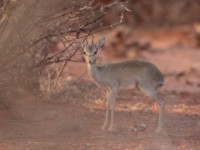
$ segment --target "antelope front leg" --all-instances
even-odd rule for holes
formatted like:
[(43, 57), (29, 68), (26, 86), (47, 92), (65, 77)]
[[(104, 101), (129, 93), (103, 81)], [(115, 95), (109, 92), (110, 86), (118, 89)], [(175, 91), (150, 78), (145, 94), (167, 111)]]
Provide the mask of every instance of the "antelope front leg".
[(113, 131), (114, 119), (114, 114), (115, 100), (117, 92), (117, 90), (118, 89), (115, 88), (111, 89), (110, 100), (109, 98), (110, 101), (108, 102), (110, 102), (111, 116), (110, 126), (108, 130), (111, 131)]
[(110, 126), (108, 130), (109, 131), (113, 131), (114, 119), (114, 105), (112, 105), (111, 108), (111, 117)]
[(106, 114), (104, 123), (102, 127), (102, 131), (104, 131), (105, 130), (108, 123), (109, 113), (110, 106), (108, 97), (107, 96), (106, 105)]

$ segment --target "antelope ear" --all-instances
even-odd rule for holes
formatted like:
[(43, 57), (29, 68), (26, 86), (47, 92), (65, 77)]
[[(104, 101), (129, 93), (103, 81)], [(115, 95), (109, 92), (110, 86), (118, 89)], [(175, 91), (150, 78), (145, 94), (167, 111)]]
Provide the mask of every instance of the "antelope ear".
[(96, 47), (98, 49), (104, 46), (105, 41), (105, 37), (102, 38), (97, 42)]

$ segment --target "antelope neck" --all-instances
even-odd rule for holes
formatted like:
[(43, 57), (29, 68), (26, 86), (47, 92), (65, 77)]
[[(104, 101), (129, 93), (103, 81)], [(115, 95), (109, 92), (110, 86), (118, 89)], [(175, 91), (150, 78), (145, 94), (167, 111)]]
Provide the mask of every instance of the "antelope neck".
[(88, 68), (88, 72), (91, 78), (95, 79), (93, 80), (98, 80), (98, 70), (99, 72), (98, 67), (96, 64), (97, 63), (88, 64), (90, 63), (87, 64)]

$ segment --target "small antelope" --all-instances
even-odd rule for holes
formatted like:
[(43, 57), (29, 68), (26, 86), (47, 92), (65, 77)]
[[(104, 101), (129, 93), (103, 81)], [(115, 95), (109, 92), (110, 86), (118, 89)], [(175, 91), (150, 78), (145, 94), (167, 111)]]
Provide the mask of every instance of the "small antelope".
[[(156, 89), (164, 84), (163, 76), (156, 66), (151, 63), (139, 60), (126, 61), (118, 63), (109, 64), (103, 65), (99, 65), (101, 66), (96, 65), (96, 56), (99, 48), (104, 46), (105, 38), (100, 39), (95, 45), (94, 42), (94, 37), (92, 37), (92, 43), (88, 45), (88, 39), (85, 43), (81, 43), (83, 50), (84, 58), (87, 64), (88, 70), (89, 75), (98, 86), (102, 88), (106, 88), (107, 92), (106, 111), (105, 121), (102, 127), (102, 130), (105, 130), (110, 120), (110, 125), (108, 129), (109, 131), (113, 131), (114, 115), (114, 110), (115, 100), (117, 93), (120, 88), (131, 86), (131, 85), (137, 87), (142, 91), (153, 98), (159, 105), (159, 119), (158, 123), (157, 132), (161, 132), (162, 130), (163, 124), (164, 102), (163, 98), (157, 93), (156, 94)], [(109, 121), (109, 114), (111, 114), (111, 118)]]

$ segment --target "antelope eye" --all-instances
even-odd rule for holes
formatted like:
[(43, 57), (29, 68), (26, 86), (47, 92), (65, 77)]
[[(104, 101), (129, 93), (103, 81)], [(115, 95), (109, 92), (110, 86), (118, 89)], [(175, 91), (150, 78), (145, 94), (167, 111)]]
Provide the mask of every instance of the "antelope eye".
[(86, 55), (86, 53), (87, 52), (83, 51), (83, 54)]
[(95, 51), (94, 54), (97, 54), (97, 51)]

